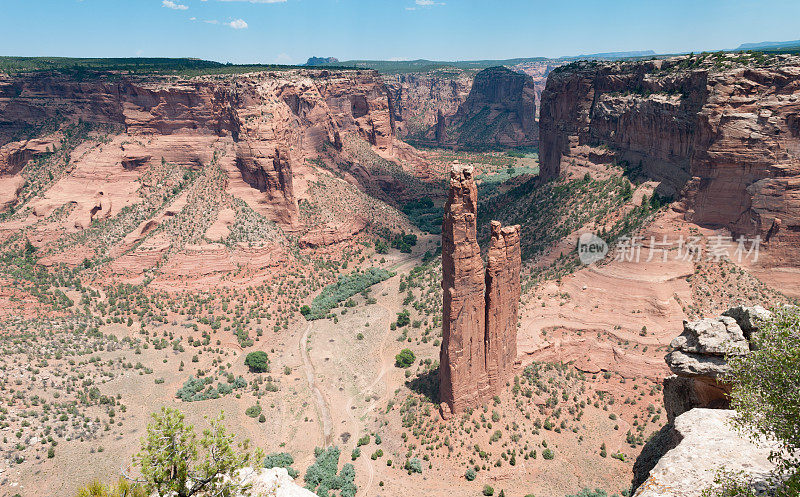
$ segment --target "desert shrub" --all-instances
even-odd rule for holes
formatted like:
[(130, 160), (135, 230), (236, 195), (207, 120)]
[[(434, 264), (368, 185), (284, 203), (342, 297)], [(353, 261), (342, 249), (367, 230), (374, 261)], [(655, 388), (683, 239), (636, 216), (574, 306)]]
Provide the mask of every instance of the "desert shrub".
[(702, 497), (758, 497), (760, 494), (755, 489), (752, 483), (744, 474), (727, 472), (724, 471), (716, 475), (713, 486), (703, 490)]
[(542, 457), (546, 460), (550, 460), (554, 459), (555, 455), (553, 451), (551, 449), (547, 448), (542, 451)]
[(261, 414), (262, 410), (261, 406), (258, 404), (246, 408), (245, 413), (247, 416), (252, 418), (256, 418)]
[(417, 458), (412, 458), (407, 460), (405, 464), (404, 469), (406, 469), (409, 474), (414, 473), (422, 473), (422, 468), (421, 461)]
[(148, 495), (144, 487), (138, 484), (131, 483), (126, 480), (121, 478), (116, 484), (108, 486), (103, 484), (97, 480), (79, 488), (75, 497), (147, 497)]
[(772, 459), (777, 462), (777, 475), (783, 482), (777, 492), (783, 495), (800, 495), (800, 368), (798, 364), (800, 356), (800, 311), (796, 308), (774, 309), (772, 319), (763, 325), (760, 331), (752, 335), (752, 351), (747, 355), (728, 358), (731, 367), (730, 378), (734, 384), (731, 396), (732, 406), (736, 410), (735, 424), (755, 437), (764, 436), (775, 441), (781, 446), (773, 452)]
[(363, 272), (355, 271), (346, 275), (340, 275), (338, 281), (325, 287), (315, 299), (313, 300), (308, 313), (304, 315), (307, 320), (314, 320), (323, 318), (328, 315), (329, 311), (342, 302), (370, 287), (375, 284), (390, 278), (393, 274), (385, 269), (369, 268)]
[(482, 490), (483, 495), (488, 497), (493, 495), (494, 493), (494, 488), (487, 484), (483, 488), (483, 492)]
[(465, 473), (465, 479), (468, 481), (474, 481), (477, 475), (476, 474), (475, 470), (472, 468), (468, 468)]
[(415, 360), (415, 355), (413, 351), (406, 348), (399, 353), (395, 356), (396, 362), (396, 367), (407, 368), (414, 364)]
[(202, 400), (215, 399), (230, 394), (234, 390), (243, 388), (247, 386), (247, 382), (242, 376), (235, 378), (232, 383), (218, 383), (216, 388), (212, 386), (213, 381), (213, 377), (199, 378), (190, 377), (176, 393), (176, 397), (185, 402), (204, 401)]
[(607, 497), (607, 492), (601, 489), (596, 489), (592, 490), (588, 488), (585, 488), (576, 494), (571, 494), (564, 497)]
[(408, 310), (404, 310), (397, 314), (396, 327), (403, 327), (409, 325), (411, 321), (410, 318), (410, 314)]
[(270, 372), (270, 361), (266, 352), (262, 351), (255, 351), (247, 354), (244, 364), (248, 367), (251, 372), (260, 373)]
[(275, 468), (285, 468), (291, 477), (295, 479), (298, 475), (298, 472), (292, 468), (294, 461), (293, 457), (287, 453), (273, 453), (266, 456), (263, 463), (263, 467), (268, 469)]
[(337, 474), (340, 451), (337, 447), (330, 447), (326, 449), (319, 448), (315, 449), (316, 460), (308, 469), (305, 476), (306, 488), (321, 496), (328, 496), (329, 490), (340, 490), (341, 497), (355, 497), (356, 487), (354, 483), (355, 477), (355, 470), (351, 463), (345, 464), (337, 476)]

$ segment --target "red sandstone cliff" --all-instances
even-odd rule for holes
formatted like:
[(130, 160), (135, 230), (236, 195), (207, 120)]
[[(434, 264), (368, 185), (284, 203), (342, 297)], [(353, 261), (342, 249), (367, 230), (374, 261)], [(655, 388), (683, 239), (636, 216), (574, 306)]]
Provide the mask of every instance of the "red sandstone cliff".
[(695, 223), (730, 229), (734, 236), (761, 236), (769, 250), (768, 265), (799, 265), (794, 252), (800, 240), (800, 58), (781, 55), (758, 67), (734, 54), (723, 56), (710, 55), (642, 62), (574, 63), (551, 72), (542, 100), (540, 124), (541, 175), (552, 179), (571, 162), (620, 162), (634, 172), (662, 182), (658, 192), (685, 198), (686, 219)]
[[(104, 148), (102, 162), (118, 163), (120, 172), (146, 170), (148, 166), (164, 160), (184, 166), (195, 167), (217, 161), (230, 177), (229, 187), (251, 200), (254, 208), (272, 220), (292, 229), (299, 229), (297, 198), (293, 179), (306, 157), (315, 157), (329, 143), (340, 150), (343, 136), (366, 141), (379, 153), (391, 156), (394, 146), (394, 126), (392, 105), (380, 76), (372, 71), (299, 70), (276, 73), (256, 73), (226, 76), (176, 77), (113, 75), (100, 73), (81, 78), (54, 73), (0, 75), (0, 206), (13, 206), (20, 182), (17, 175), (28, 161), (58, 145), (60, 139), (57, 134), (30, 141), (26, 135), (80, 120), (107, 127), (108, 134), (121, 136), (118, 144)], [(248, 193), (237, 186), (241, 181), (255, 190)], [(114, 200), (122, 204), (129, 202), (122, 195)], [(112, 188), (97, 185), (98, 192)]]
[(443, 415), (448, 416), (483, 403), (502, 389), (511, 374), (516, 356), (516, 334), (520, 285), (521, 256), (519, 238), (519, 226), (502, 228), (499, 222), (493, 222), (488, 268), (485, 272), (476, 236), (477, 191), (471, 166), (455, 164), (451, 172), (449, 196), (445, 208), (442, 233), (443, 309), (443, 337), (440, 355), (440, 397)]
[[(425, 134), (425, 140), (433, 142), (440, 146), (493, 147), (532, 147), (538, 145), (538, 127), (536, 121), (536, 96), (533, 80), (528, 76), (503, 67), (492, 67), (479, 72), (475, 77), (469, 94), (453, 116), (444, 116), (444, 122), (439, 119), (436, 126)], [(440, 132), (441, 127), (445, 129), (445, 133)]]
[(469, 95), (473, 80), (472, 73), (461, 72), (435, 71), (430, 73), (419, 73), (388, 75), (384, 78), (391, 97), (396, 118), (398, 136), (411, 138), (418, 137), (440, 121), (439, 115), (452, 116)]
[(537, 75), (536, 80), (521, 70), (515, 71), (502, 67), (492, 67), (479, 72), (473, 77), (467, 72), (441, 70), (430, 73), (393, 75), (385, 77), (397, 118), (399, 136), (430, 145), (450, 147), (524, 147), (535, 146), (538, 142), (538, 131), (536, 123), (536, 112), (538, 96), (537, 83), (542, 87), (548, 70), (528, 68)]

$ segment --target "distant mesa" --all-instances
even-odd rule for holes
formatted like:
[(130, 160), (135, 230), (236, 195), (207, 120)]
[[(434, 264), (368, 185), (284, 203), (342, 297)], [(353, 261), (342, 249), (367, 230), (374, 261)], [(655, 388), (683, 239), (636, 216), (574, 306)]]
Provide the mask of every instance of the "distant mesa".
[(794, 40), (792, 41), (783, 41), (779, 42), (769, 41), (754, 43), (744, 43), (738, 46), (736, 50), (753, 50), (776, 49), (787, 48), (800, 47), (800, 40)]
[(307, 61), (305, 65), (308, 66), (316, 66), (325, 64), (340, 63), (339, 59), (332, 57), (310, 57)]

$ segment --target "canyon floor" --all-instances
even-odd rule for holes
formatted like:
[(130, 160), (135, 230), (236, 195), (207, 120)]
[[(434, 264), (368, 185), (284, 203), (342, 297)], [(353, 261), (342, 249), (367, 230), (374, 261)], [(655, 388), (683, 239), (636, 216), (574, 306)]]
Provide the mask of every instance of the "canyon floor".
[[(120, 474), (137, 450), (151, 412), (163, 404), (180, 408), (197, 427), (222, 410), (236, 435), (249, 438), (270, 453), (290, 453), (300, 474), (314, 461), (314, 448), (335, 444), (342, 449), (341, 460), (354, 463), (359, 496), (404, 495), (410, 491), (432, 495), (476, 495), (487, 484), (510, 495), (564, 495), (590, 486), (621, 494), (629, 486), (633, 462), (645, 441), (666, 422), (661, 402), (661, 380), (668, 374), (663, 358), (669, 341), (680, 332), (682, 319), (719, 309), (733, 301), (774, 301), (778, 293), (728, 261), (608, 262), (580, 268), (529, 287), (523, 295), (518, 338), (520, 351), (513, 384), (490, 404), (445, 421), (438, 414), (435, 373), (439, 351), (440, 287), (439, 236), (419, 233), (417, 243), (409, 254), (392, 249), (383, 255), (364, 245), (345, 260), (390, 271), (395, 275), (340, 304), (326, 319), (307, 321), (295, 311), (283, 325), (264, 330), (258, 323), (265, 315), (253, 310), (254, 288), (224, 289), (219, 303), (210, 294), (134, 291), (114, 298), (106, 288), (96, 316), (80, 318), (68, 313), (52, 322), (77, 323), (72, 327), (29, 330), (37, 345), (8, 330), (4, 336), (4, 450), (15, 455), (2, 467), (3, 495), (68, 495), (82, 484)], [(674, 210), (662, 209), (640, 229), (643, 237), (696, 233), (707, 239), (715, 233), (684, 222)], [(186, 402), (175, 397), (189, 377), (214, 379), (209, 385), (243, 383), (221, 398)], [(232, 330), (200, 317), (203, 302), (220, 304), (208, 314), (241, 316), (248, 337), (243, 343)], [(252, 374), (244, 364), (246, 352), (265, 350), (271, 362), (271, 373)], [(132, 303), (144, 298), (152, 303), (159, 321), (140, 321), (121, 300)], [(417, 360), (408, 370), (395, 366), (395, 356), (404, 348), (413, 349)], [(326, 258), (337, 260), (352, 243), (344, 242), (328, 249)], [(421, 462), (422, 473), (411, 472), (406, 463), (415, 458)], [(434, 162), (453, 159), (449, 153), (432, 151)], [(410, 311), (409, 324), (398, 327), (398, 313)], [(116, 304), (109, 320), (100, 318), (108, 302)], [(259, 416), (245, 414), (252, 406), (259, 406)], [(476, 470), (473, 482), (464, 477), (469, 468)], [(495, 172), (507, 169), (501, 155)], [(310, 304), (315, 291), (299, 300)], [(529, 279), (538, 265), (528, 263)], [(82, 294), (72, 291), (73, 302), (79, 302)], [(550, 266), (556, 257), (537, 263)]]

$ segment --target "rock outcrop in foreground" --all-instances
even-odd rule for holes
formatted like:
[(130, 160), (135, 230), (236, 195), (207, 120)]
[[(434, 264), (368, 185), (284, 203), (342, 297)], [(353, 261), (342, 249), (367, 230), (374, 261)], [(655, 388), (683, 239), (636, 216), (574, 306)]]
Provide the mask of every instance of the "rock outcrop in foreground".
[(745, 472), (755, 485), (767, 490), (770, 474), (776, 467), (769, 459), (770, 451), (775, 448), (764, 442), (756, 443), (736, 432), (730, 423), (735, 411), (727, 410), (695, 408), (677, 417), (673, 428), (665, 437), (664, 443), (671, 444), (673, 448), (664, 454), (635, 493), (633, 497), (699, 497), (704, 489), (711, 487), (720, 471)]
[(242, 471), (241, 475), (243, 484), (251, 486), (246, 495), (253, 497), (315, 497), (317, 495), (294, 482), (285, 468), (262, 469), (264, 468), (253, 471), (247, 469)]
[(664, 380), (664, 402), (669, 423), (673, 422), (677, 416), (695, 407), (725, 409), (730, 406), (729, 397), (731, 386), (724, 378), (729, 371), (726, 356), (746, 355), (750, 350), (749, 339), (752, 333), (758, 330), (759, 322), (769, 318), (771, 313), (760, 306), (748, 307), (739, 306), (730, 309), (721, 316), (714, 318), (706, 318), (692, 322), (684, 321), (684, 332), (671, 342), (672, 351), (664, 358), (674, 375)]
[(770, 474), (776, 466), (767, 459), (775, 447), (763, 441), (756, 442), (746, 433), (734, 431), (731, 421), (735, 413), (729, 409), (731, 386), (725, 379), (730, 370), (726, 357), (747, 354), (751, 351), (750, 336), (757, 332), (761, 323), (771, 317), (771, 313), (760, 306), (747, 307), (737, 306), (724, 312), (722, 316), (684, 323), (683, 333), (671, 342), (671, 352), (664, 358), (674, 375), (664, 380), (664, 404), (669, 422), (647, 442), (634, 465), (632, 486), (635, 497), (689, 497), (700, 496), (703, 490), (712, 486), (715, 478), (723, 471), (735, 473), (742, 472), (758, 487), (768, 488)]
[(443, 335), (440, 357), (440, 397), (443, 417), (475, 406), (490, 398), (502, 389), (511, 373), (516, 355), (516, 335), (518, 304), (520, 296), (520, 276), (521, 259), (519, 226), (501, 227), (500, 222), (493, 222), (488, 269), (484, 270), (476, 235), (477, 191), (471, 167), (455, 164), (451, 172), (450, 191), (445, 210), (442, 235), (442, 253), (444, 302)]

